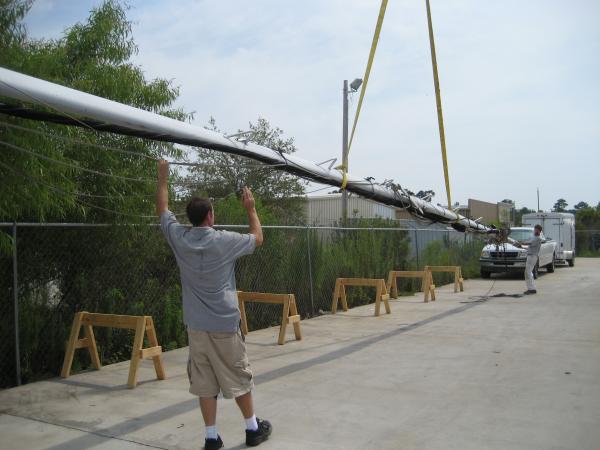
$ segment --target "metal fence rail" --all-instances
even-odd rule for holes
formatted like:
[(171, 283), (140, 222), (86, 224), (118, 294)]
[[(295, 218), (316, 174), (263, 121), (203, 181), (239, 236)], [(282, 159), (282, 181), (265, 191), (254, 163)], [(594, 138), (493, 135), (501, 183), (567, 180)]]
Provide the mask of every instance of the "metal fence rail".
[[(74, 313), (82, 310), (118, 314), (153, 315), (160, 343), (167, 350), (187, 345), (187, 336), (182, 322), (181, 291), (176, 263), (158, 227), (144, 225), (34, 224), (0, 224), (0, 389), (53, 376), (59, 372), (64, 350)], [(295, 294), (300, 315), (306, 319), (329, 310), (336, 277), (384, 277), (390, 269), (410, 269), (429, 264), (461, 264), (466, 277), (477, 275), (481, 242), (463, 234), (441, 229), (357, 228), (264, 226), (265, 244), (252, 255), (239, 260), (236, 269), (237, 288), (241, 290)], [(104, 364), (129, 359), (132, 339), (128, 330), (98, 329), (97, 338), (101, 360)], [(256, 329), (278, 324), (282, 313), (277, 306), (249, 302), (246, 307), (249, 329)], [(577, 250), (600, 253), (600, 231), (588, 233), (577, 241), (588, 247)], [(353, 305), (363, 304), (370, 295), (357, 288), (350, 293), (349, 302)], [(73, 371), (87, 368), (90, 362), (86, 352), (79, 352), (74, 360)], [(218, 228), (244, 232), (244, 226), (222, 226)], [(413, 288), (408, 280), (404, 290)]]

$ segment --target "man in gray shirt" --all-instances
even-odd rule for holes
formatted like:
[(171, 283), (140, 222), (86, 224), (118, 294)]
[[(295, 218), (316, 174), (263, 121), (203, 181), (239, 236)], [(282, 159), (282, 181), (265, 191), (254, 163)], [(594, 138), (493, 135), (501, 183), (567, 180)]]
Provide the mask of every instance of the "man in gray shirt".
[(183, 302), (183, 319), (188, 330), (189, 346), (188, 373), (191, 393), (198, 396), (201, 410), (206, 428), (205, 450), (216, 450), (224, 447), (216, 428), (217, 397), (220, 391), (225, 398), (235, 398), (246, 422), (246, 444), (250, 446), (258, 445), (269, 438), (272, 428), (268, 421), (257, 419), (254, 414), (252, 397), (253, 377), (246, 351), (245, 342), (240, 330), (240, 315), (238, 304), (235, 275), (235, 261), (240, 257), (250, 254), (263, 243), (262, 230), (252, 194), (248, 188), (244, 188), (242, 195), (242, 205), (247, 211), (249, 223), (249, 234), (243, 234), (214, 230), (214, 212), (210, 200), (197, 197), (191, 198), (185, 211), (193, 227), (179, 224), (174, 214), (168, 210), (168, 181), (169, 167), (167, 161), (160, 161), (159, 166), (157, 197), (157, 212), (160, 217), (161, 228), (175, 256), (180, 272)]
[[(538, 223), (534, 228), (534, 234), (527, 248), (527, 256), (525, 268), (525, 275), (527, 290), (523, 293), (526, 295), (536, 294), (537, 293), (534, 274), (535, 267), (538, 261), (539, 253), (541, 248), (542, 240), (541, 236), (542, 228)], [(522, 247), (519, 243), (518, 247)]]

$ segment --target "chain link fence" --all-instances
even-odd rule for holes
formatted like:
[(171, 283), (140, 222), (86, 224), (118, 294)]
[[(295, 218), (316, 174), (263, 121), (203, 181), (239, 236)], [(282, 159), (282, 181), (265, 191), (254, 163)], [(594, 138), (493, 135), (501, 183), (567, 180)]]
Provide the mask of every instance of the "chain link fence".
[[(0, 389), (54, 376), (59, 373), (74, 314), (79, 311), (153, 316), (159, 340), (165, 351), (187, 345), (187, 336), (182, 320), (181, 291), (177, 263), (157, 226), (58, 224), (0, 224)], [(339, 277), (362, 277), (385, 278), (390, 269), (400, 270), (421, 268), (425, 265), (462, 265), (465, 277), (476, 277), (479, 272), (478, 260), (483, 243), (478, 237), (444, 229), (285, 227), (264, 227), (265, 244), (252, 255), (239, 260), (236, 267), (237, 286), (239, 290), (295, 294), (302, 319), (330, 312), (335, 279)], [(129, 359), (133, 340), (132, 330), (99, 328), (95, 331), (102, 364), (108, 364)], [(249, 329), (257, 329), (280, 324), (282, 307), (259, 303), (248, 303), (246, 307)], [(580, 255), (600, 256), (600, 231), (577, 232), (577, 250)], [(366, 304), (373, 295), (363, 287), (349, 291), (348, 301), (351, 306)], [(88, 368), (90, 364), (88, 352), (78, 351), (73, 364), (73, 372)], [(400, 291), (411, 292), (419, 288), (413, 280), (400, 280)], [(449, 274), (436, 274), (436, 285), (451, 281)], [(245, 226), (222, 226), (218, 228), (246, 232)]]

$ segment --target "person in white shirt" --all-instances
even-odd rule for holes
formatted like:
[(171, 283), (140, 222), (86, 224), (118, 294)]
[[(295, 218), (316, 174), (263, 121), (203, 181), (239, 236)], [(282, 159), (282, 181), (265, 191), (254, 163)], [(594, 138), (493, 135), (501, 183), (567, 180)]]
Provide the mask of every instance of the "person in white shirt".
[[(542, 230), (542, 225), (536, 224), (534, 228), (534, 234), (527, 247), (527, 256), (525, 270), (526, 290), (523, 294), (528, 295), (537, 294), (534, 275), (533, 272), (538, 261), (538, 258), (542, 242), (541, 234)], [(523, 247), (520, 243), (515, 245), (519, 247)]]

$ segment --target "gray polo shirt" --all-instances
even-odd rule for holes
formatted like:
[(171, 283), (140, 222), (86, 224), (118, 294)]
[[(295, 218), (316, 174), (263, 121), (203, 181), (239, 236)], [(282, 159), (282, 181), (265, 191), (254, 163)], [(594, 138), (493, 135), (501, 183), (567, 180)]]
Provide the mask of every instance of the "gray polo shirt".
[(179, 224), (173, 212), (167, 211), (160, 216), (161, 228), (176, 258), (180, 271), (182, 290), (184, 323), (191, 329), (197, 331), (222, 332), (234, 332), (238, 330), (240, 317), (237, 295), (235, 275), (235, 262), (239, 257), (253, 253), (256, 245), (255, 235), (213, 230), (209, 227), (190, 227)]
[(530, 256), (538, 256), (541, 248), (542, 240), (540, 236), (536, 236), (534, 235), (531, 240), (527, 249), (527, 255)]

